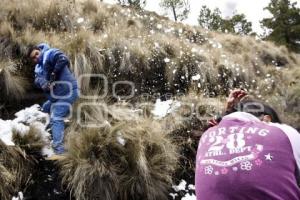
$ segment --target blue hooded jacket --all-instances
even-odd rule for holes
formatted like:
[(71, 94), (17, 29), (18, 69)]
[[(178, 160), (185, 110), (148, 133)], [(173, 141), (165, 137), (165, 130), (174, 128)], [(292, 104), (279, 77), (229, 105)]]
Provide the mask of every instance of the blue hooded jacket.
[[(41, 51), (38, 62), (35, 67), (35, 85), (40, 88), (43, 89), (48, 99), (52, 102), (57, 101), (60, 97), (65, 98), (70, 95), (71, 95), (72, 91), (78, 88), (77, 80), (71, 72), (69, 68), (70, 62), (66, 55), (59, 50), (54, 48), (50, 48), (48, 44), (42, 43), (37, 46)], [(52, 93), (55, 95), (51, 95), (50, 92), (46, 86), (50, 83), (50, 79), (51, 73), (55, 73), (55, 81), (57, 82), (54, 87)]]

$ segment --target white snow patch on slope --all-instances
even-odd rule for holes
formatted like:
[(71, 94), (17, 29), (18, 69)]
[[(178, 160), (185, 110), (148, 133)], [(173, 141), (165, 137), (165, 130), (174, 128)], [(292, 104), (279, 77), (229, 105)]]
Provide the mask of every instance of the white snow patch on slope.
[(180, 199), (183, 200), (196, 200), (196, 196), (194, 194), (190, 194), (188, 193), (182, 198)]
[(177, 192), (186, 190), (186, 188), (187, 182), (184, 180), (180, 180), (182, 181), (178, 184), (180, 185), (174, 186), (171, 187)]
[(0, 140), (2, 140), (5, 144), (9, 146), (13, 146), (15, 145), (13, 141), (13, 130), (16, 130), (19, 134), (24, 135), (26, 135), (30, 129), (30, 126), (34, 126), (39, 132), (41, 135), (43, 139), (49, 146), (45, 146), (42, 151), (43, 156), (44, 155), (52, 155), (53, 153), (52, 149), (50, 147), (50, 143), (49, 138), (50, 134), (45, 130), (49, 122), (49, 115), (40, 111), (40, 106), (38, 105), (34, 105), (32, 106), (24, 109), (20, 111), (15, 114), (16, 118), (12, 120), (4, 120), (0, 119)]
[(23, 200), (24, 198), (24, 196), (22, 192), (18, 192), (18, 196), (16, 197), (12, 197), (12, 200)]
[(159, 100), (161, 99), (157, 99), (153, 110), (152, 109), (152, 114), (154, 114), (155, 118), (160, 119), (164, 117), (168, 114), (171, 113), (181, 106), (181, 103), (177, 101), (170, 100), (164, 101)]

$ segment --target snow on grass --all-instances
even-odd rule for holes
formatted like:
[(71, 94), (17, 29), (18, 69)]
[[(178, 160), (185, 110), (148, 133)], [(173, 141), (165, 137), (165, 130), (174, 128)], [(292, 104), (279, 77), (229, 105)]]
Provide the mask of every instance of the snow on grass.
[(165, 117), (167, 114), (171, 113), (181, 106), (181, 103), (177, 101), (170, 100), (164, 101), (159, 100), (161, 99), (157, 99), (153, 110), (152, 109), (152, 114), (154, 115), (156, 119), (160, 119)]
[(195, 186), (191, 184), (189, 184), (188, 187), (189, 190), (195, 190)]
[(18, 196), (16, 197), (12, 197), (12, 200), (23, 200), (24, 198), (23, 192), (18, 192)]
[(79, 24), (83, 22), (84, 22), (84, 18), (81, 17), (77, 19), (77, 23)]
[[(32, 106), (24, 109), (20, 111), (15, 114), (16, 118), (12, 120), (4, 120), (0, 119), (0, 138), (5, 144), (9, 146), (13, 146), (15, 145), (13, 141), (13, 131), (15, 130), (20, 134), (24, 136), (25, 135), (29, 132), (30, 128), (30, 126), (34, 126), (34, 128), (38, 130), (38, 131), (41, 135), (42, 139), (48, 144), (50, 143), (49, 138), (50, 134), (46, 131), (46, 126), (48, 125), (49, 121), (49, 115), (40, 111), (40, 106), (38, 105), (34, 105)], [(47, 146), (45, 146), (42, 151), (43, 156), (44, 155), (52, 155), (53, 152), (51, 148)]]
[(192, 80), (195, 81), (202, 79), (200, 78), (202, 77), (198, 74), (194, 76), (192, 76)]
[(180, 200), (196, 200), (196, 196), (194, 194), (190, 194), (188, 193)]
[(173, 200), (179, 195), (175, 193), (170, 193), (169, 195), (171, 196)]
[(186, 189), (187, 182), (184, 180), (180, 180), (182, 181), (178, 184), (180, 185), (174, 186), (171, 187), (177, 192), (181, 191), (185, 191)]
[(168, 194), (174, 199), (178, 199), (178, 197), (181, 197), (181, 200), (196, 200), (195, 191), (195, 186), (191, 184), (188, 185), (186, 181), (185, 180), (181, 180), (181, 182), (177, 185), (172, 186), (172, 188), (174, 191), (175, 192)]

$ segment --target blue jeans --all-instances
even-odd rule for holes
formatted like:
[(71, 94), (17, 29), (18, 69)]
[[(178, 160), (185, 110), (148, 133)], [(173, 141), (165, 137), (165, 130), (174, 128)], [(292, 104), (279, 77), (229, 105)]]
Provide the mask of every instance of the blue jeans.
[(50, 115), (50, 125), (52, 133), (53, 144), (52, 146), (56, 154), (60, 154), (64, 153), (65, 149), (64, 148), (64, 131), (65, 127), (64, 120), (69, 114), (73, 103), (78, 99), (78, 90), (76, 89), (75, 88), (69, 98), (64, 99), (60, 99), (55, 102), (47, 101), (43, 104), (42, 108), (43, 112), (51, 114)]

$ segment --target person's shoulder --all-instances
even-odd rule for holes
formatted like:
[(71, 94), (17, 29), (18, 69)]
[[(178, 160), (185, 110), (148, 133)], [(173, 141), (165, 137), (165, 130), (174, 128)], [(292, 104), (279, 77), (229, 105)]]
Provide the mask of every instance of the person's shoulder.
[(260, 120), (256, 117), (253, 115), (249, 113), (243, 112), (234, 112), (230, 114), (223, 117), (222, 120), (237, 120), (249, 122), (251, 121), (252, 122), (260, 122)]
[(300, 139), (300, 135), (298, 131), (294, 128), (291, 126), (286, 124), (272, 123), (268, 123), (268, 125), (273, 126), (274, 126), (280, 129), (285, 133), (288, 135), (290, 135), (294, 137), (296, 137)]
[(54, 59), (57, 54), (62, 54), (62, 51), (56, 48), (50, 48), (44, 53), (46, 54), (46, 58), (47, 60), (51, 60)]

